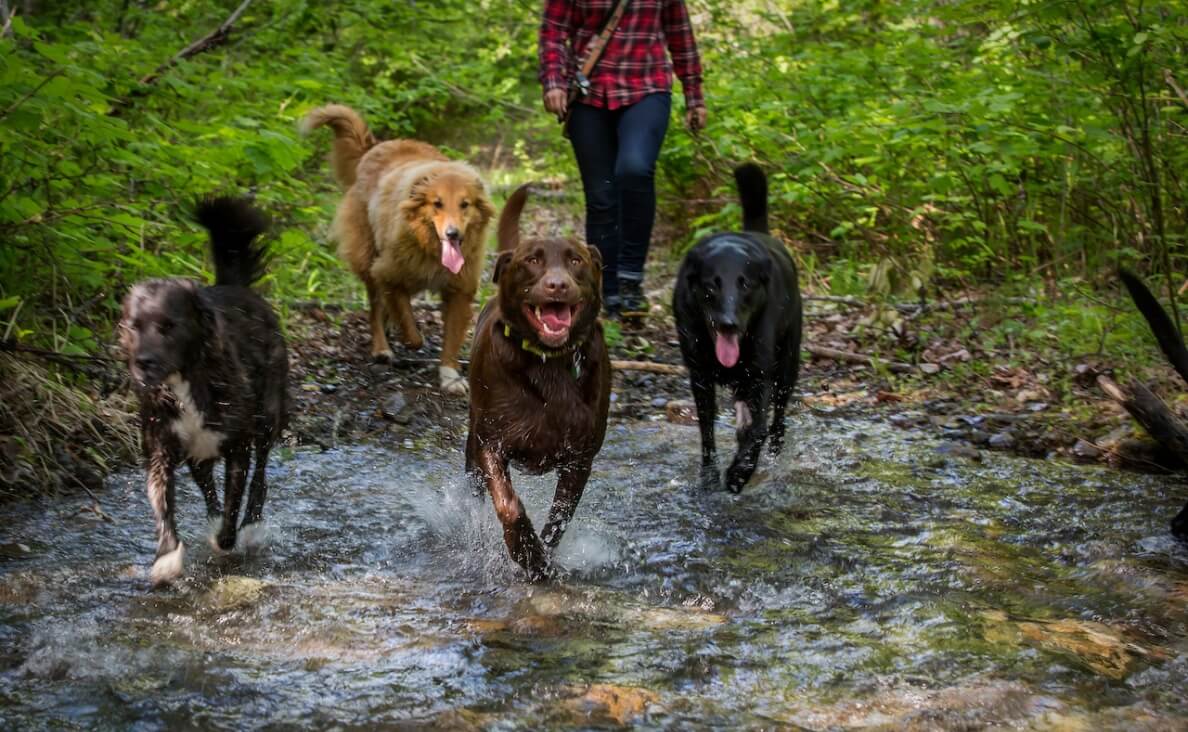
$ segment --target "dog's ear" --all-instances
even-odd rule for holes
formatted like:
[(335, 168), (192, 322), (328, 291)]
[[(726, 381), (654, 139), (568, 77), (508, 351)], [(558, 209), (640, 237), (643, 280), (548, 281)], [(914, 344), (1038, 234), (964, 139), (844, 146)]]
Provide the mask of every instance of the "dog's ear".
[(600, 251), (595, 247), (587, 244), (586, 247), (593, 265), (596, 271), (601, 272), (603, 268), (603, 260)]
[(475, 199), (475, 204), (483, 220), (486, 221), (494, 217), (496, 210), (494, 206), (481, 189)]
[(427, 189), (433, 177), (425, 174), (413, 182), (409, 189), (409, 193), (405, 200), (401, 202), (399, 207), (402, 212), (408, 212), (416, 209), (425, 204), (427, 200)]
[(502, 251), (499, 255), (496, 261), (493, 273), (492, 281), (497, 284), (502, 272), (510, 263), (513, 257), (513, 252), (509, 251)]
[(686, 258), (684, 269), (685, 275), (685, 285), (690, 288), (695, 288), (698, 284), (700, 280), (701, 268), (701, 261), (695, 256), (691, 255)]

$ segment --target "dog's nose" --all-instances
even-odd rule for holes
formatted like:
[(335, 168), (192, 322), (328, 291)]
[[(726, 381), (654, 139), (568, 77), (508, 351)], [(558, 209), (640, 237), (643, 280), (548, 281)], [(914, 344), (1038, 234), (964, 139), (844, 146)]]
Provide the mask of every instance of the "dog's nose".
[(452, 226), (448, 226), (445, 233), (447, 238), (452, 241), (456, 241), (460, 239), (460, 233), (459, 229), (455, 226), (451, 225)]
[(546, 276), (543, 283), (546, 291), (551, 295), (562, 294), (567, 292), (569, 288), (569, 283), (566, 277), (554, 276)]

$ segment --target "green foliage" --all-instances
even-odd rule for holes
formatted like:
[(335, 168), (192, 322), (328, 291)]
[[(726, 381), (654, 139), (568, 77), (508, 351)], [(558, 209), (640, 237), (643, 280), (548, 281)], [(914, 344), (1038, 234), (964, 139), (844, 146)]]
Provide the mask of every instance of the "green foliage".
[(531, 157), (521, 134), (553, 126), (522, 100), (537, 95), (522, 52), (535, 44), (534, 12), (506, 13), (476, 24), (474, 3), (354, 3), (347, 7), (302, 2), (250, 4), (225, 43), (164, 70), (153, 85), (137, 82), (190, 42), (217, 28), (240, 3), (166, 2), (151, 7), (113, 1), (38, 8), (29, 17), (15, 16), (12, 37), (0, 40), (0, 270), (0, 329), (62, 350), (92, 349), (108, 339), (126, 286), (142, 277), (183, 275), (209, 278), (204, 235), (189, 216), (195, 199), (210, 194), (252, 194), (273, 219), (273, 265), (265, 282), (275, 301), (359, 298), (359, 287), (338, 261), (326, 237), (338, 192), (323, 161), (329, 144), (327, 132), (305, 141), (297, 133), (297, 120), (312, 107), (338, 101), (358, 108), (382, 136), (418, 136), (478, 162), (509, 164)]
[[(815, 0), (796, 2), (690, 0), (705, 67), (711, 126), (696, 138), (681, 131), (679, 101), (658, 172), (668, 206), (718, 191), (720, 204), (676, 212), (694, 235), (738, 224), (730, 170), (739, 160), (760, 159), (770, 171), (772, 224), (797, 247), (812, 283), (834, 293), (914, 296), (939, 280), (1000, 279), (1042, 273), (1049, 281), (1097, 275), (1119, 261), (1151, 259), (1168, 275), (1181, 270), (1188, 216), (1188, 103), (1178, 94), (1188, 83), (1188, 13), (1181, 2), (946, 3)], [(337, 260), (326, 236), (338, 194), (323, 161), (328, 135), (301, 140), (295, 122), (313, 106), (338, 101), (358, 108), (382, 137), (418, 136), (488, 169), (498, 187), (531, 178), (558, 177), (577, 187), (571, 152), (551, 119), (541, 111), (534, 58), (539, 5), (485, 0), (435, 2), (251, 3), (225, 42), (163, 70), (151, 85), (138, 82), (228, 17), (239, 1), (135, 3), (101, 0), (87, 4), (39, 3), (29, 17), (17, 15), (0, 51), (0, 331), (59, 349), (90, 350), (107, 341), (128, 283), (145, 276), (208, 275), (203, 236), (187, 215), (197, 196), (251, 191), (275, 220), (271, 296), (278, 301), (360, 299), (360, 289)]]
[[(787, 236), (821, 252), (869, 262), (868, 282), (877, 293), (911, 292), (939, 271), (955, 276), (992, 277), (1043, 270), (1094, 272), (1117, 261), (1156, 256), (1165, 269), (1180, 268), (1188, 216), (1188, 128), (1188, 101), (1179, 99), (1164, 77), (1187, 79), (1188, 8), (1181, 2), (949, 3), (819, 0), (802, 3), (701, 3), (699, 15), (712, 123), (700, 139), (674, 137), (665, 156), (670, 182), (685, 192), (705, 177), (727, 182), (730, 162), (754, 159), (770, 163), (774, 222)], [(736, 225), (737, 212), (729, 208), (694, 223), (707, 228)]]

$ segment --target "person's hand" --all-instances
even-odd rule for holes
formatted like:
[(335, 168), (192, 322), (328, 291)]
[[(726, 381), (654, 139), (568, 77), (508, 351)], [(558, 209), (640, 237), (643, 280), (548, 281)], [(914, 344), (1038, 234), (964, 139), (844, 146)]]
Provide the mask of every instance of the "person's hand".
[(567, 109), (568, 97), (566, 90), (559, 88), (555, 88), (549, 90), (544, 93), (544, 105), (547, 111), (555, 115), (559, 120), (563, 119)]
[(686, 125), (691, 132), (696, 133), (706, 126), (707, 118), (707, 107), (699, 105), (688, 109), (685, 117)]

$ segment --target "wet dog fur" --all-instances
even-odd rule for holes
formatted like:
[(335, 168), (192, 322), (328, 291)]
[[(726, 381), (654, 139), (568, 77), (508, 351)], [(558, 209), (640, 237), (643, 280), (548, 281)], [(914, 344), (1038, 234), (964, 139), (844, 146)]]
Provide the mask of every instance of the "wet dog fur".
[[(216, 283), (206, 288), (187, 278), (152, 279), (135, 284), (125, 298), (119, 330), (134, 389), (139, 398), (143, 448), (147, 466), (147, 494), (156, 519), (158, 546), (150, 577), (154, 586), (170, 582), (183, 572), (184, 548), (176, 529), (175, 470), (186, 462), (205, 499), (208, 518), (218, 531), (210, 538), (216, 550), (232, 550), (241, 531), (243, 539), (258, 533), (267, 491), (266, 474), (268, 455), (288, 419), (287, 352), (276, 316), (268, 304), (250, 287), (262, 274), (267, 249), (255, 241), (267, 226), (264, 217), (244, 200), (223, 197), (198, 204), (197, 219), (209, 231)], [(225, 458), (224, 501), (220, 504), (213, 476), (216, 460)], [(242, 525), (236, 524), (254, 451), (254, 468)]]
[(795, 265), (783, 244), (768, 234), (766, 177), (759, 167), (750, 163), (734, 171), (743, 209), (743, 231), (714, 234), (698, 242), (685, 256), (675, 282), (673, 307), (683, 359), (689, 370), (701, 434), (701, 486), (714, 491), (721, 485), (714, 441), (717, 384), (732, 388), (735, 403), (738, 450), (726, 473), (726, 489), (738, 494), (754, 473), (764, 441), (770, 436), (769, 451), (778, 455), (784, 442), (786, 406), (798, 378), (802, 319), (802, 308)]
[[(526, 185), (511, 195), (498, 220), (499, 253), (494, 274), (498, 292), (480, 314), (471, 351), (470, 384), (470, 428), (466, 448), (466, 468), (477, 489), (485, 488), (490, 495), (511, 557), (525, 570), (532, 581), (542, 581), (552, 574), (547, 552), (557, 546), (578, 505), (606, 432), (611, 376), (609, 356), (597, 318), (601, 305), (601, 258), (595, 249), (573, 239), (519, 239), (519, 219), (529, 191)], [(548, 518), (539, 539), (510, 481), (509, 464), (530, 473), (559, 472), (558, 481)]]
[(444, 335), (439, 378), (442, 390), (453, 395), (466, 395), (467, 383), (459, 373), (459, 353), (471, 320), (472, 306), (483, 267), (486, 230), (494, 211), (478, 173), (466, 163), (449, 160), (431, 144), (410, 140), (377, 141), (361, 117), (352, 108), (331, 105), (310, 111), (301, 124), (305, 133), (326, 125), (335, 132), (331, 161), (337, 180), (346, 191), (337, 211), (333, 229), (340, 256), (367, 287), (373, 358), (386, 361), (392, 358), (385, 332), (386, 318), (395, 320), (406, 347), (416, 350), (424, 344), (412, 312), (411, 299), (424, 290), (439, 292), (443, 300)]

